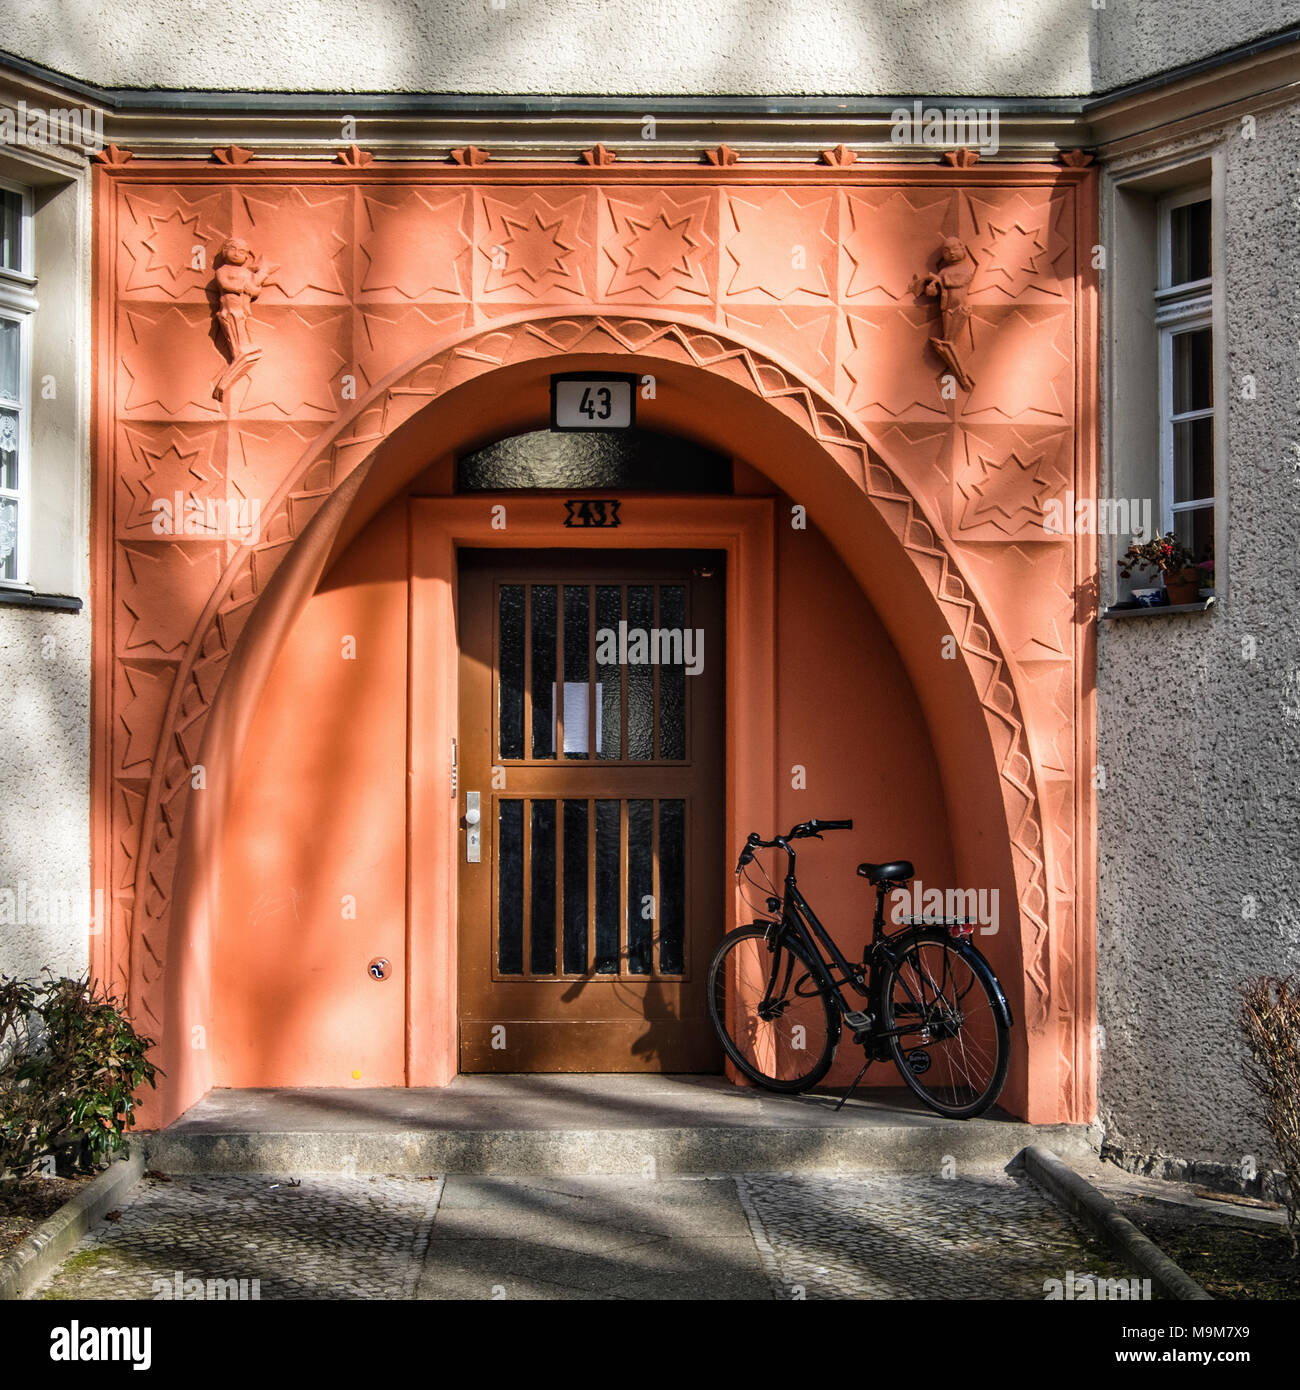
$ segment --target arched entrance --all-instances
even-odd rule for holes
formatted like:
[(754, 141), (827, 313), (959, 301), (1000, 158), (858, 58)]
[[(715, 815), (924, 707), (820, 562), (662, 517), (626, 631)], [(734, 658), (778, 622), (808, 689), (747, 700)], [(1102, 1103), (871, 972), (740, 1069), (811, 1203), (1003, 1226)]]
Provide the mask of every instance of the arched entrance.
[[(789, 367), (707, 325), (687, 321), (595, 315), (501, 320), (458, 337), (425, 359), (397, 373), (302, 462), (275, 497), (258, 544), (238, 551), (207, 607), (170, 696), (146, 806), (132, 955), (133, 995), (163, 1026), (163, 1063), (168, 1075), (157, 1122), (166, 1122), (207, 1089), (211, 1069), (201, 1040), (210, 1024), (210, 949), (220, 890), (220, 836), (233, 778), (261, 690), (295, 618), (330, 564), (377, 511), (437, 454), (540, 426), (551, 371), (634, 368), (655, 381), (652, 423), (749, 459), (815, 520), (879, 613), (906, 668), (929, 725), (950, 811), (958, 882), (997, 888), (1004, 905), (1001, 924), (1020, 967), (1008, 982), (1025, 1033), (1005, 1101), (1032, 1121), (1076, 1119), (1090, 1109), (1090, 1083), (1079, 1063), (1086, 1055), (1075, 997), (1054, 997), (1046, 882), (1051, 845), (1021, 699), (991, 622), (927, 519), (926, 510), (844, 414)], [(1086, 965), (1077, 948), (1061, 965), (1071, 980)], [(206, 770), (202, 795), (190, 792), (193, 761)]]

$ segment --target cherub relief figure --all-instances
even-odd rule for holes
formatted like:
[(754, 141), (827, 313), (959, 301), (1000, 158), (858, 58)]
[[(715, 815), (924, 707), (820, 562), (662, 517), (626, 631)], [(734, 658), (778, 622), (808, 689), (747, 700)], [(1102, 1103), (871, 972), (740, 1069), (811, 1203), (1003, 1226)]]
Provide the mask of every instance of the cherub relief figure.
[(965, 333), (968, 337), (969, 313), (966, 297), (976, 269), (965, 243), (955, 236), (944, 239), (940, 252), (941, 263), (938, 269), (915, 278), (913, 282), (914, 292), (939, 298), (943, 337), (930, 339), (934, 349), (951, 369), (964, 390), (970, 391), (975, 383), (966, 372), (959, 355), (959, 345)]
[(223, 333), (232, 361), (214, 387), (214, 396), (218, 399), (260, 359), (262, 350), (253, 344), (249, 328), (253, 303), (267, 285), (276, 283), (270, 278), (278, 266), (263, 264), (260, 257), (255, 258), (247, 242), (238, 237), (228, 239), (222, 246), (215, 271), (218, 295), (217, 321)]

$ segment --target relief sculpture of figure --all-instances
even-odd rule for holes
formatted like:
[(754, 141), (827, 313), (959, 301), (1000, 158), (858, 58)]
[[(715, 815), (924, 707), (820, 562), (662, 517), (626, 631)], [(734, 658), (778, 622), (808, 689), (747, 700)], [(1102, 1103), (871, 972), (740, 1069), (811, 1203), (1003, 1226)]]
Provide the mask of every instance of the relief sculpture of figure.
[(943, 337), (931, 339), (931, 345), (952, 371), (963, 390), (970, 391), (975, 384), (964, 368), (959, 351), (963, 338), (969, 339), (969, 310), (967, 306), (967, 293), (976, 269), (966, 246), (958, 237), (948, 237), (943, 242), (940, 253), (941, 263), (937, 270), (913, 279), (913, 291), (939, 300)]
[(240, 238), (231, 238), (222, 245), (215, 272), (218, 294), (217, 321), (223, 333), (232, 361), (214, 387), (213, 396), (220, 400), (229, 388), (246, 373), (262, 354), (262, 349), (253, 345), (249, 328), (253, 304), (266, 286), (275, 283), (271, 277), (277, 266), (263, 264), (260, 257), (255, 258), (248, 244)]

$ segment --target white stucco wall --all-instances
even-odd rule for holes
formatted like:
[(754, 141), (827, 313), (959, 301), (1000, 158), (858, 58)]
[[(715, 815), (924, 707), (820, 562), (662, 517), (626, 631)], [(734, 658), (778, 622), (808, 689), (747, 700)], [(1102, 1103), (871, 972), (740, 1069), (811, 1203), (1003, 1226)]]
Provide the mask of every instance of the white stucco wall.
[(84, 169), (70, 157), (18, 149), (0, 149), (0, 176), (33, 189), (36, 312), (32, 347), (31, 448), (28, 470), (31, 558), (25, 580), (35, 592), (82, 599), (82, 612), (0, 605), (0, 973), (32, 976), (46, 966), (58, 973), (79, 973), (88, 963), (91, 901), (89, 862), (89, 714), (90, 692), (89, 538), (90, 192)]
[(279, 6), (230, 6), (210, 0), (137, 0), (125, 5), (92, 0), (74, 5), (38, 0), (10, 0), (1, 47), (58, 70), (103, 85), (180, 88), (478, 93), (799, 95), (992, 92), (1008, 95), (1085, 92), (1089, 86), (1089, 50), (1093, 13), (1088, 0), (742, 0), (502, 0), (376, 0), (288, 0)]
[(89, 947), (89, 712), (90, 614), (0, 607), (0, 728), (3, 732), (3, 755), (0, 759), (0, 889), (7, 910), (0, 912), (0, 973), (35, 976), (46, 966), (57, 973), (77, 974), (87, 967)]
[(1300, 23), (1297, 0), (1105, 0), (1010, 0), (659, 0), (561, 0), (288, 0), (280, 6), (227, 6), (215, 0), (135, 0), (126, 6), (97, 0), (72, 5), (40, 0), (9, 0), (2, 48), (62, 72), (106, 86), (266, 90), (637, 95), (995, 94), (1005, 96), (1071, 95), (1109, 89)]
[[(1300, 338), (1300, 240), (1290, 199), (1300, 155), (1300, 121), (1293, 107), (1260, 116), (1254, 140), (1245, 140), (1234, 122), (1216, 144), (1223, 166), (1223, 276), (1227, 369), (1220, 402), (1227, 413), (1226, 530), (1216, 549), (1229, 558), (1228, 592), (1210, 614), (1103, 621), (1098, 641), (1099, 758), (1107, 783), (1099, 793), (1099, 1015), (1106, 1039), (1100, 1054), (1101, 1117), (1111, 1142), (1130, 1153), (1238, 1164), (1269, 1152), (1255, 1101), (1242, 1079), (1238, 986), (1251, 975), (1300, 972), (1300, 561), (1294, 540), (1300, 512), (1300, 429), (1295, 392)], [(1243, 376), (1254, 377), (1256, 400), (1242, 399)]]

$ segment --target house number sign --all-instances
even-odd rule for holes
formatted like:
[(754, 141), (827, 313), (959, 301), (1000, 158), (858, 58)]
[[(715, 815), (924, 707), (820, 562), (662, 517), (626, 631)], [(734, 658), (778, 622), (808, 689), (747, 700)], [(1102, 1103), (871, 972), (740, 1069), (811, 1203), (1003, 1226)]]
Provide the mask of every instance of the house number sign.
[(635, 422), (635, 395), (637, 378), (632, 374), (560, 374), (551, 377), (551, 430), (560, 432), (620, 430), (632, 428)]
[(621, 524), (619, 514), (621, 503), (617, 499), (600, 498), (596, 499), (570, 499), (565, 502), (566, 514), (563, 523), (565, 527), (601, 527), (617, 527)]

